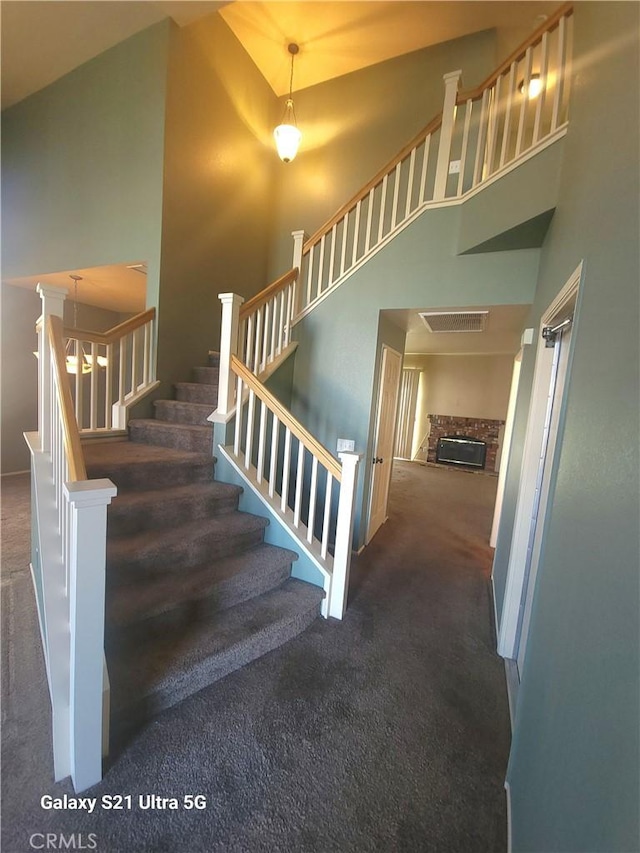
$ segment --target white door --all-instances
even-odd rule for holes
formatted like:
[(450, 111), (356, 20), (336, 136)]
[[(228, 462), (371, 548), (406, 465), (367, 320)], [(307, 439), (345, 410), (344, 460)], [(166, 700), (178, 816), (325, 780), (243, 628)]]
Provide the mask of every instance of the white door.
[(549, 492), (550, 477), (556, 446), (560, 406), (566, 378), (571, 330), (570, 325), (558, 332), (554, 346), (551, 374), (546, 408), (542, 442), (533, 503), (524, 574), (523, 596), (519, 616), (517, 632), (517, 658), (518, 672), (521, 678), (524, 661), (534, 592), (540, 554), (542, 536)]
[(568, 378), (569, 360), (570, 323), (564, 322), (574, 314), (583, 269), (580, 264), (542, 317), (542, 327), (554, 333), (557, 346), (547, 347), (543, 339), (538, 341), (532, 391), (523, 450), (520, 477), (501, 619), (498, 634), (498, 654), (523, 664), (539, 557), (541, 539), (543, 535), (547, 500), (559, 422)]
[(387, 517), (387, 506), (389, 487), (392, 469), (397, 404), (401, 373), (402, 355), (383, 344), (376, 421), (376, 427), (372, 466), (371, 492), (368, 529), (366, 540), (368, 544)]

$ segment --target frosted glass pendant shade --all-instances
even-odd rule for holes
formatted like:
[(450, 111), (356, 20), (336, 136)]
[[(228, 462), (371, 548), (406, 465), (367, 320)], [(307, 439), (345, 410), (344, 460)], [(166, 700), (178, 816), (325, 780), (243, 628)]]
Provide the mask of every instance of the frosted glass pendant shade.
[(294, 124), (281, 124), (274, 129), (274, 136), (279, 157), (283, 162), (288, 163), (294, 159), (297, 153), (300, 143), (302, 134)]

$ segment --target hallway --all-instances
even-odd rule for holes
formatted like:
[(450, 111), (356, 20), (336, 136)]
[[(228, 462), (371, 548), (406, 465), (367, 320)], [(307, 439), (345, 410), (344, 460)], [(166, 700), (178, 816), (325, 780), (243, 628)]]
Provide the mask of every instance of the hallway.
[[(368, 548), (353, 561), (350, 603), (344, 622), (317, 620), (302, 636), (161, 715), (115, 758), (102, 783), (84, 795), (99, 798), (94, 813), (42, 810), (41, 795), (73, 794), (69, 782), (52, 785), (47, 696), (28, 570), (28, 483), (25, 476), (3, 479), (3, 607), (3, 850), (12, 853), (28, 850), (31, 833), (94, 834), (98, 853), (205, 853), (376, 851), (491, 853), (506, 850), (506, 810), (503, 783), (509, 747), (509, 719), (502, 660), (495, 655), (489, 585), (492, 551), (487, 545), (497, 481), (494, 477), (396, 462), (390, 498), (390, 517)], [(137, 797), (149, 794), (179, 798), (179, 810), (143, 810)], [(132, 794), (132, 809), (116, 812), (101, 809), (100, 796)], [(184, 794), (199, 794), (207, 798), (204, 810), (184, 810)]]

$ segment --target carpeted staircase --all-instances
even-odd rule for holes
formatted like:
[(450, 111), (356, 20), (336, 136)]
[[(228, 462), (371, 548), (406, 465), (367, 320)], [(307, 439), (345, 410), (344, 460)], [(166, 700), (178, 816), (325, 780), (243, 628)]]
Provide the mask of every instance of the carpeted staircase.
[(323, 590), (289, 576), (296, 553), (264, 543), (264, 532), (269, 520), (237, 510), (241, 488), (214, 480), (213, 434), (207, 417), (216, 406), (218, 370), (215, 361), (210, 366), (193, 369), (195, 382), (176, 384), (176, 399), (155, 402), (155, 419), (132, 420), (129, 426), (130, 440), (86, 443), (85, 454), (89, 478), (108, 477), (118, 486), (118, 494), (109, 509), (107, 555), (106, 650), (111, 686), (112, 717), (118, 726), (136, 723), (178, 702), (299, 634), (318, 616)]

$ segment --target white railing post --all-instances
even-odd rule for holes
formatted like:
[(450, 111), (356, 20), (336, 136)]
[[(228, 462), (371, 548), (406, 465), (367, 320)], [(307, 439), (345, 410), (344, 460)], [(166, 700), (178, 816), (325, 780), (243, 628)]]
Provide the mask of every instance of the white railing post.
[(434, 200), (440, 200), (445, 197), (447, 180), (449, 172), (449, 163), (456, 111), (456, 101), (459, 83), (462, 74), (461, 69), (444, 75), (445, 92), (441, 130), (434, 189)]
[(293, 314), (294, 317), (301, 312), (303, 308), (302, 299), (303, 290), (302, 285), (302, 272), (303, 250), (303, 245), (308, 236), (304, 230), (292, 231), (292, 235), (294, 242), (292, 268), (297, 268), (299, 272), (296, 282), (294, 283)]
[(351, 557), (357, 475), (358, 465), (363, 455), (351, 452), (341, 452), (339, 456), (342, 466), (342, 474), (340, 486), (333, 569), (330, 592), (329, 616), (342, 620), (346, 608)]
[(110, 479), (65, 483), (64, 492), (71, 509), (71, 557), (69, 571), (70, 662), (70, 742), (71, 774), (75, 790), (82, 791), (100, 781), (102, 777), (103, 731), (104, 643), (105, 575), (107, 507), (118, 491)]
[(49, 452), (51, 448), (51, 410), (52, 400), (50, 351), (46, 335), (47, 318), (52, 315), (63, 318), (63, 308), (68, 289), (47, 285), (37, 284), (36, 291), (41, 296), (42, 312), (36, 324), (38, 336), (38, 430), (40, 441), (40, 449), (44, 452)]
[(244, 301), (242, 296), (232, 293), (219, 294), (222, 308), (218, 395), (217, 414), (223, 416), (229, 415), (234, 406), (234, 392), (235, 384), (231, 369), (231, 355), (237, 355), (238, 346), (239, 314), (240, 307)]

